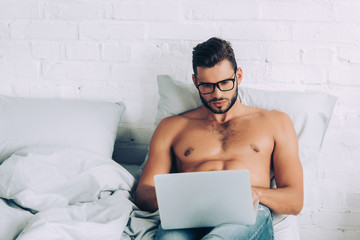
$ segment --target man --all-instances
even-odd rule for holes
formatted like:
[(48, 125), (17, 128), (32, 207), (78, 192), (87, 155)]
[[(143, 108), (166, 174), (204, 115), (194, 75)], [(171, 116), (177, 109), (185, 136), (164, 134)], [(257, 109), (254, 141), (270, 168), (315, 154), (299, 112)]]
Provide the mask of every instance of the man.
[[(239, 169), (249, 169), (252, 188), (253, 201), (259, 200), (260, 204), (256, 223), (251, 226), (245, 226), (233, 224), (227, 224), (212, 228), (176, 230), (163, 230), (160, 225), (156, 235), (158, 239), (211, 239), (273, 239), (272, 218), (270, 210), (277, 213), (298, 215), (303, 205), (303, 176), (302, 167), (299, 159), (297, 137), (290, 118), (284, 113), (274, 110), (270, 111), (246, 106), (240, 103), (238, 99), (238, 86), (241, 82), (243, 74), (242, 69), (237, 67), (233, 50), (229, 42), (218, 38), (212, 38), (194, 47), (193, 55), (193, 80), (204, 106), (177, 116), (172, 116), (162, 120), (155, 131), (151, 140), (148, 160), (139, 181), (135, 196), (137, 205), (144, 210), (153, 211), (158, 209), (154, 185), (153, 175), (169, 173), (174, 166), (178, 172), (213, 171)], [(270, 171), (273, 167), (277, 188), (270, 190)]]

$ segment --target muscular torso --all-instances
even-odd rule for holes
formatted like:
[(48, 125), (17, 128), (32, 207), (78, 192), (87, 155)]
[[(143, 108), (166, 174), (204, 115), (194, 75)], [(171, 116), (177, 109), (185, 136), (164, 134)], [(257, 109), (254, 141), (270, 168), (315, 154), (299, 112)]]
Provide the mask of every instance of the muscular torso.
[(181, 116), (176, 127), (178, 133), (173, 141), (172, 147), (178, 171), (183, 172), (208, 171), (220, 170), (249, 169), (252, 185), (257, 186), (268, 187), (270, 176), (271, 158), (274, 147), (274, 141), (272, 127), (267, 116), (270, 112), (262, 110), (253, 110), (247, 114), (234, 118), (231, 120), (223, 123), (219, 123), (202, 118), (196, 111), (185, 114)]

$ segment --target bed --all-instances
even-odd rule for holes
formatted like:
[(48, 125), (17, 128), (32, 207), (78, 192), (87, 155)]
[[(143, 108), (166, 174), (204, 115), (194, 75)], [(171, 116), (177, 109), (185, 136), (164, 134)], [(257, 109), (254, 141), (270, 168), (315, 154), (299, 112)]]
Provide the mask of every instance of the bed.
[[(146, 159), (148, 144), (138, 144), (116, 141), (118, 128), (122, 116), (126, 109), (123, 103), (77, 100), (53, 99), (35, 99), (0, 96), (0, 239), (152, 239), (159, 223), (158, 212), (153, 213), (142, 211), (133, 204), (133, 192), (136, 187), (136, 183)], [(299, 138), (300, 156), (304, 168), (305, 188), (305, 208), (308, 194), (312, 189), (311, 181), (316, 179), (316, 161), (336, 100), (334, 96), (318, 92), (268, 91), (246, 88), (239, 88), (239, 97), (241, 102), (247, 105), (269, 109), (276, 109), (286, 112), (292, 120)], [(164, 117), (187, 111), (201, 105), (195, 88), (189, 84), (176, 81), (166, 75), (158, 75), (159, 102), (154, 127)], [(275, 215), (274, 221), (275, 239), (299, 239), (298, 223), (295, 216)], [(272, 180), (272, 187), (276, 187), (276, 183)]]

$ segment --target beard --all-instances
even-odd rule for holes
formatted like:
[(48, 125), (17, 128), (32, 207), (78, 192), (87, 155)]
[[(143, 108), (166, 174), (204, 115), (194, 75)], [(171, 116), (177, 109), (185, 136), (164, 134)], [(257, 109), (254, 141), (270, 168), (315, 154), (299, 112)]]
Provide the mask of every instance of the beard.
[(235, 103), (237, 99), (238, 95), (238, 86), (236, 86), (236, 88), (235, 92), (231, 98), (229, 105), (224, 109), (218, 108), (213, 108), (211, 105), (211, 103), (215, 101), (219, 101), (226, 100), (226, 98), (214, 98), (208, 101), (205, 100), (201, 94), (199, 94), (200, 96), (200, 98), (204, 106), (212, 112), (216, 114), (221, 114), (225, 113), (231, 109), (231, 108)]

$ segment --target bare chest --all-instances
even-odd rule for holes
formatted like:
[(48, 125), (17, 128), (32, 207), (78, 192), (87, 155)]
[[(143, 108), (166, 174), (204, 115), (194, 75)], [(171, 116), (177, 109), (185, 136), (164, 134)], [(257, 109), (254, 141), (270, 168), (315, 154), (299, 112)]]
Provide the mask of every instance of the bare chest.
[(184, 169), (196, 167), (209, 162), (216, 163), (231, 163), (232, 168), (241, 168), (251, 163), (268, 161), (270, 160), (274, 145), (271, 129), (264, 124), (259, 124), (255, 122), (245, 121), (229, 122), (221, 124), (190, 124), (177, 138), (173, 146), (174, 152), (179, 166)]

